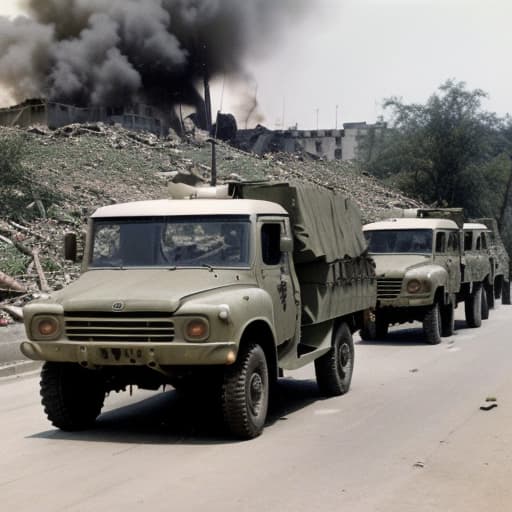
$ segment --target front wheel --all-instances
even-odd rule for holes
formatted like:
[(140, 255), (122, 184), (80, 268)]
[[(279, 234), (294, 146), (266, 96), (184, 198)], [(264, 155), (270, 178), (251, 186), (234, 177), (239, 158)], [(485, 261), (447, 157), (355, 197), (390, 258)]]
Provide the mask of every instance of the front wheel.
[(430, 307), (424, 317), (423, 322), (423, 328), (425, 336), (426, 342), (433, 345), (441, 343), (441, 326), (442, 322), (440, 308), (437, 302)]
[(249, 344), (241, 349), (236, 363), (227, 369), (224, 378), (221, 396), (224, 421), (229, 431), (236, 436), (243, 439), (249, 439), (259, 436), (263, 430), (267, 414), (269, 398), (269, 381), (268, 368), (265, 354), (261, 346), (256, 344)]
[(347, 324), (343, 323), (336, 330), (333, 339), (331, 348), (326, 354), (315, 360), (315, 372), (318, 386), (322, 395), (329, 396), (336, 396), (344, 394), (348, 391), (350, 387), (354, 364), (354, 346), (351, 332)]
[(479, 283), (475, 283), (473, 286), (473, 289), (469, 296), (465, 301), (465, 312), (466, 322), (469, 327), (473, 328), (477, 328), (481, 326), (482, 314), (482, 306), (481, 302), (482, 298), (482, 289)]
[(454, 335), (455, 315), (454, 307), (453, 303), (448, 303), (441, 306), (441, 336), (445, 337)]
[(40, 392), (45, 413), (52, 424), (62, 430), (69, 431), (83, 430), (92, 427), (103, 406), (105, 395), (105, 384), (96, 371), (85, 369), (74, 363), (68, 363), (46, 362), (42, 368), (40, 386)]

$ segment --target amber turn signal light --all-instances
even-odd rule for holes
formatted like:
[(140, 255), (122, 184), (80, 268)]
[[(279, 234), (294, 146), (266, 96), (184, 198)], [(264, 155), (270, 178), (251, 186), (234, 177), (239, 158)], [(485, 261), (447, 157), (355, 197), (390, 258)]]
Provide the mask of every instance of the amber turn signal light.
[(46, 337), (54, 335), (57, 331), (58, 327), (58, 323), (56, 319), (50, 318), (44, 318), (37, 323), (37, 330), (39, 334)]
[(208, 334), (208, 325), (206, 321), (201, 319), (193, 319), (186, 325), (185, 334), (188, 339), (198, 340), (206, 338)]

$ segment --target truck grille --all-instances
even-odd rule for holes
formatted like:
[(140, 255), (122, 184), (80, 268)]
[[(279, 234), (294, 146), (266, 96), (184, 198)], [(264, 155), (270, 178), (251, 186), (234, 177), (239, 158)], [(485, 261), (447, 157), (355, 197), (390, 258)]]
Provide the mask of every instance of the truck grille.
[(126, 312), (122, 313), (100, 312), (65, 312), (65, 330), (67, 338), (73, 341), (93, 341), (158, 342), (170, 342), (174, 340), (174, 324), (169, 313), (165, 312)]
[(401, 291), (402, 283), (402, 279), (377, 279), (377, 298), (382, 299), (393, 299), (399, 296)]

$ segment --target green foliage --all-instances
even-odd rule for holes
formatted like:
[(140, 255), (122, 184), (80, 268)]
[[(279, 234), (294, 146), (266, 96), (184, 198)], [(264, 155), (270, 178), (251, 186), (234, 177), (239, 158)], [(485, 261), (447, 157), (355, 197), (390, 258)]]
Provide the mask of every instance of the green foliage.
[(463, 206), (469, 216), (499, 216), (499, 211), (505, 199), (504, 194), (511, 172), (509, 155), (512, 148), (512, 128), (509, 122), (482, 110), (481, 101), (487, 95), (481, 90), (467, 90), (464, 83), (450, 80), (440, 86), (438, 92), (432, 95), (425, 104), (404, 104), (400, 98), (387, 99), (384, 105), (391, 113), (390, 129), (369, 134), (361, 144), (359, 156), (365, 170), (400, 187), (405, 193), (413, 195), (430, 204), (441, 206)]
[(20, 139), (16, 137), (5, 137), (0, 139), (0, 181), (3, 185), (0, 189), (0, 214), (6, 214), (10, 209), (17, 208), (22, 201), (30, 187), (30, 182), (28, 174), (21, 164), (22, 148), (22, 144)]
[(22, 162), (24, 147), (24, 139), (19, 136), (1, 136), (0, 141), (0, 215), (15, 217), (34, 217), (41, 213), (38, 208), (27, 208), (35, 201), (41, 201), (42, 205), (59, 201), (58, 194), (36, 180), (32, 172), (25, 167)]
[(13, 246), (0, 245), (0, 269), (7, 274), (14, 277), (22, 275), (26, 273), (26, 269), (31, 259), (30, 257), (22, 254)]

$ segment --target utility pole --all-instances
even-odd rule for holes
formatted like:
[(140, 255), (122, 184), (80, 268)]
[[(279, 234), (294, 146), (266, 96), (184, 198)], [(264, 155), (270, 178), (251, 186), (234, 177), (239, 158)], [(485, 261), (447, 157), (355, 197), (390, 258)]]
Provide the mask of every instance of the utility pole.
[(316, 130), (320, 129), (319, 128), (319, 108), (316, 108)]
[(283, 96), (282, 107), (282, 124), (281, 124), (283, 132), (285, 129), (285, 96)]

